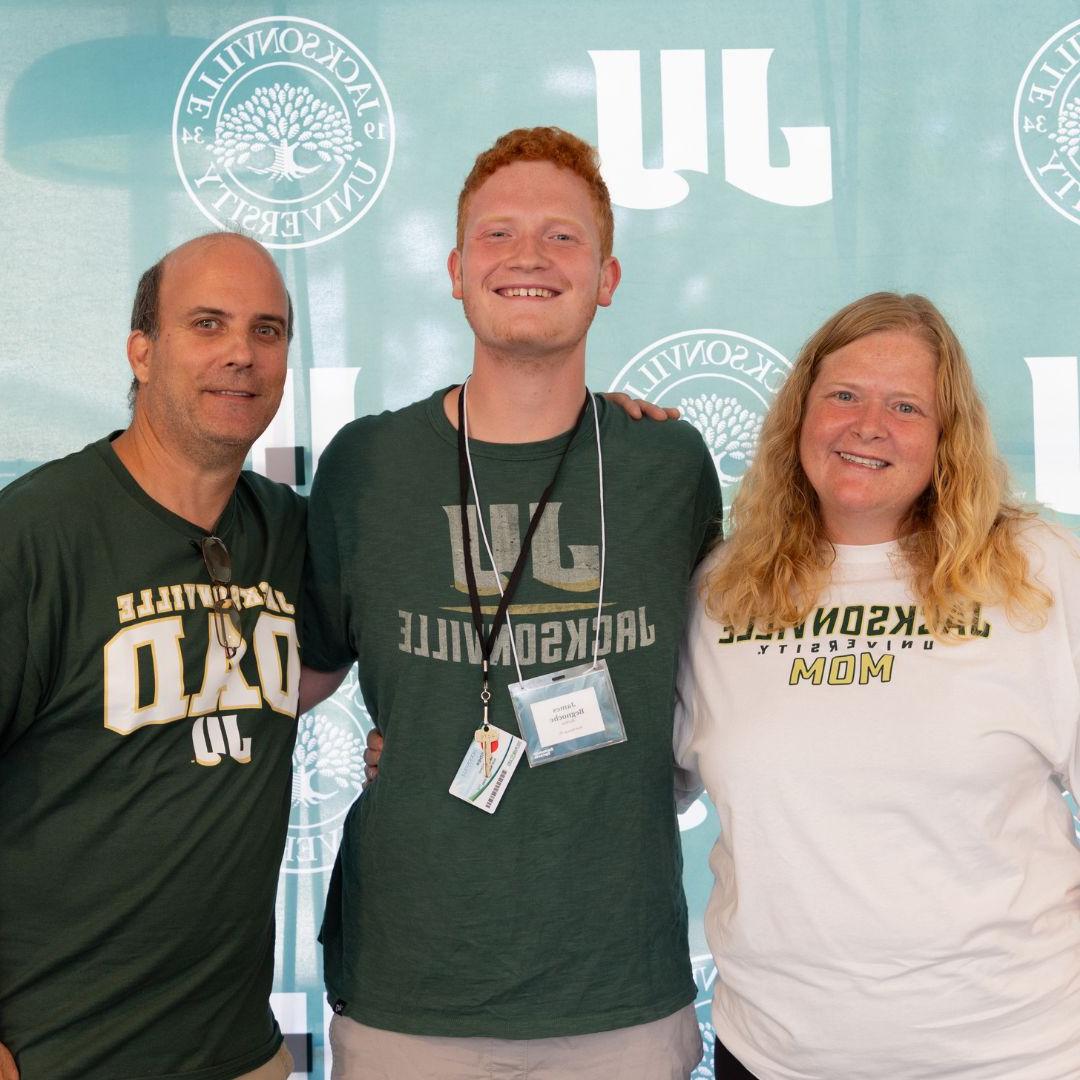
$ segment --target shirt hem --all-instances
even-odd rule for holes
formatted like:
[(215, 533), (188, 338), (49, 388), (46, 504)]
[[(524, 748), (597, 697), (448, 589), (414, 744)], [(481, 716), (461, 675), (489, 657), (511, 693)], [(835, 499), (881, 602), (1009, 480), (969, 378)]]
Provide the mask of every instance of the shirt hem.
[[(342, 1011), (349, 1018), (368, 1026), (404, 1034), (438, 1037), (474, 1037), (525, 1040), (583, 1035), (631, 1027), (666, 1018), (693, 1002), (696, 997), (696, 987), (657, 1003), (595, 1014), (551, 1017), (539, 1019), (534, 1015), (502, 1020), (495, 1017), (462, 1016), (458, 1013), (453, 1014), (412, 1012), (404, 1014), (360, 1004), (354, 1006), (347, 1004)], [(332, 1005), (340, 998), (330, 989), (328, 999)]]
[(268, 1049), (264, 1047), (245, 1056), (223, 1064), (183, 1072), (143, 1074), (127, 1077), (126, 1080), (234, 1080), (238, 1077), (255, 1070), (273, 1059), (285, 1038), (279, 1031)]

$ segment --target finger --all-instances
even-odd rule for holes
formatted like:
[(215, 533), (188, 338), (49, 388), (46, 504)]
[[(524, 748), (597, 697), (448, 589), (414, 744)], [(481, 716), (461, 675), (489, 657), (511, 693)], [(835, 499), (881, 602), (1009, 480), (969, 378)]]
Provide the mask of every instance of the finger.
[(642, 419), (641, 403), (622, 392), (608, 392), (603, 395), (610, 403), (623, 409), (632, 419), (638, 420)]
[(365, 783), (369, 783), (376, 779), (378, 775), (378, 768), (370, 765), (366, 765), (364, 770), (365, 776)]
[(640, 402), (644, 413), (648, 418), (658, 421), (665, 421), (669, 419), (678, 419), (681, 414), (679, 408), (667, 407), (663, 407), (659, 405), (645, 401)]
[(377, 768), (381, 757), (381, 750), (369, 748), (363, 752), (363, 759), (366, 765)]
[(383, 747), (383, 737), (377, 730), (373, 728), (368, 733), (366, 737), (366, 743), (369, 749), (376, 751), (381, 751)]

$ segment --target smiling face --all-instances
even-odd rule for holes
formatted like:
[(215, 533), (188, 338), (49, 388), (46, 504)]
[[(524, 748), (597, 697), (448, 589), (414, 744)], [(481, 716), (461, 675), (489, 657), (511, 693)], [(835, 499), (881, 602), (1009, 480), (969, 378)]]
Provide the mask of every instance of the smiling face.
[(486, 354), (529, 360), (584, 351), (584, 341), (597, 307), (610, 305), (621, 272), (614, 257), (602, 258), (600, 233), (590, 189), (577, 174), (546, 161), (519, 161), (498, 169), (471, 195), (464, 224), (463, 246), (451, 253), (448, 262), (454, 297), (463, 301), (466, 316), (475, 334), (478, 359)]
[(843, 544), (873, 544), (895, 539), (904, 516), (930, 483), (941, 430), (937, 410), (936, 377), (937, 360), (933, 348), (919, 335), (907, 330), (885, 330), (863, 336), (823, 358), (807, 397), (799, 441), (800, 463), (818, 497), (826, 533), (833, 542)]
[(130, 334), (128, 345), (129, 360), (140, 385), (136, 407), (162, 443), (201, 464), (214, 465), (242, 458), (276, 413), (283, 391), (286, 371), (288, 302), (282, 279), (268, 254), (256, 243), (236, 236), (211, 236), (186, 244), (171, 254), (164, 264), (158, 300), (158, 335), (153, 339), (139, 330)]

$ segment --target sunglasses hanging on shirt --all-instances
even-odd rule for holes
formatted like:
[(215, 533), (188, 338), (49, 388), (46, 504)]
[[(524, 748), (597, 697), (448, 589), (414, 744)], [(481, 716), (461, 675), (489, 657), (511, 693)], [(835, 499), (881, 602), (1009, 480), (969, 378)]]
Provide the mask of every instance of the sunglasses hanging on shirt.
[(223, 541), (216, 536), (210, 535), (199, 541), (199, 548), (206, 568), (210, 576), (213, 601), (211, 612), (218, 644), (223, 648), (226, 658), (230, 660), (235, 656), (243, 640), (240, 614), (231, 597), (229, 588), (232, 578), (232, 568), (230, 555)]

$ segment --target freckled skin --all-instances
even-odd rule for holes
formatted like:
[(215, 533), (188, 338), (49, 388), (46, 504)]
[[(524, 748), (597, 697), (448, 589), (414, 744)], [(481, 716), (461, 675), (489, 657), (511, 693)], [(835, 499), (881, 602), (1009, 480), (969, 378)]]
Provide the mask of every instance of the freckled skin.
[[(936, 356), (927, 342), (905, 329), (876, 332), (852, 342), (823, 359), (807, 398), (799, 446), (801, 464), (819, 499), (827, 535), (838, 544), (872, 544), (895, 539), (902, 518), (930, 483), (940, 431), (936, 400)], [(884, 464), (877, 469), (841, 456), (852, 455)]]
[[(620, 277), (617, 261), (602, 257), (594, 205), (586, 183), (574, 173), (548, 162), (515, 162), (494, 172), (469, 199), (462, 250), (451, 252), (448, 264), (455, 298), (462, 300), (479, 349), (502, 357), (535, 360), (582, 350), (597, 306), (609, 306)], [(554, 291), (554, 297), (513, 297), (499, 294), (501, 289), (539, 287)]]

